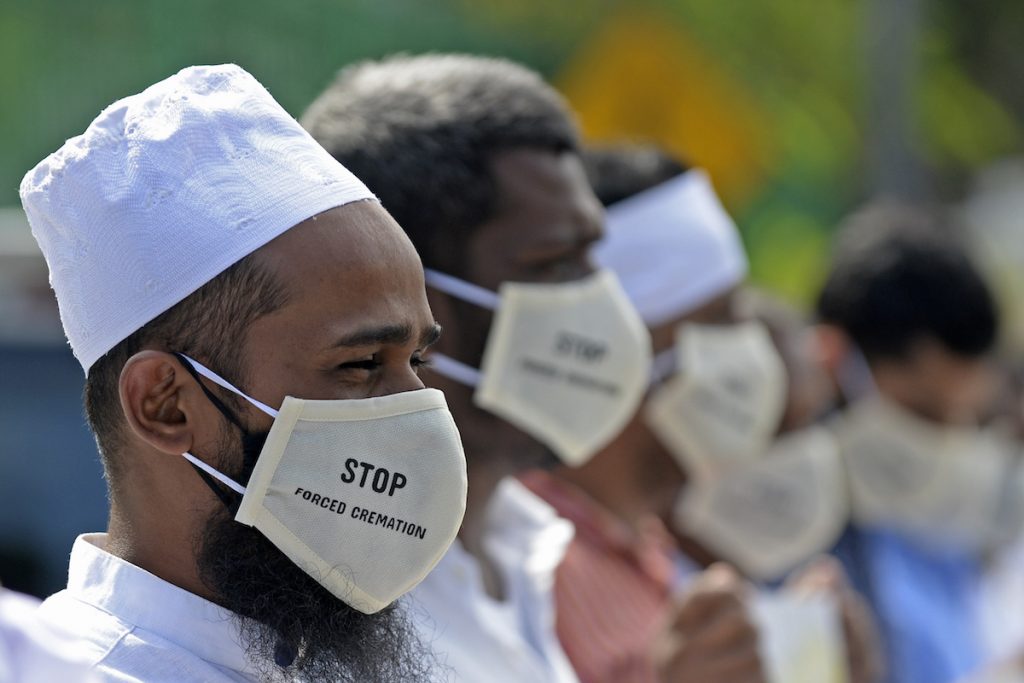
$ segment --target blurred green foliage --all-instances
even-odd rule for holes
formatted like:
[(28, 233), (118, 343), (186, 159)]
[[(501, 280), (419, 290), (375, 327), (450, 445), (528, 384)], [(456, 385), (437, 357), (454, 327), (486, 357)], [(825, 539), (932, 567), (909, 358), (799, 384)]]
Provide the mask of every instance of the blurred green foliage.
[[(15, 204), (21, 175), (66, 138), (79, 133), (104, 106), (189, 64), (235, 61), (251, 71), (297, 116), (339, 67), (356, 60), (400, 51), (455, 50), (504, 55), (527, 63), (553, 79), (594, 32), (632, 6), (660, 12), (690, 38), (749, 94), (770, 133), (773, 160), (757, 192), (730, 207), (739, 219), (752, 255), (754, 280), (805, 303), (822, 275), (830, 230), (844, 213), (866, 196), (866, 104), (871, 26), (867, 0), (775, 0), (771, 2), (730, 2), (719, 0), (579, 0), (557, 3), (544, 0), (200, 0), (4, 0), (0, 18), (0, 205)], [(1024, 4), (1017, 0), (925, 0), (912, 105), (911, 147), (920, 157), (939, 198), (955, 199), (972, 171), (1004, 155), (1019, 153), (1022, 141)]]
[(528, 39), (474, 22), (454, 4), (418, 2), (414, 0), (301, 0), (289, 3), (278, 0), (98, 0), (5, 0), (0, 11), (0, 132), (0, 205), (15, 203), (21, 175), (68, 137), (78, 134), (103, 107), (118, 98), (133, 93), (189, 64), (235, 62), (255, 73), (287, 109), (297, 115), (344, 63), (399, 51), (460, 50), (502, 54), (552, 70), (556, 61)]

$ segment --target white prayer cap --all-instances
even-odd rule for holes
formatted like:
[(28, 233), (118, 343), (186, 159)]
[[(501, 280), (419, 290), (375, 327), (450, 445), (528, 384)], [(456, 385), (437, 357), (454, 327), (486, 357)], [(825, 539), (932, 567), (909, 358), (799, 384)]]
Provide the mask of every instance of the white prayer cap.
[(742, 282), (747, 274), (748, 264), (737, 227), (722, 206), (705, 172), (694, 169), (608, 207), (606, 218), (606, 236), (595, 248), (594, 257), (599, 265), (614, 270), (634, 305), (649, 326), (657, 326), (686, 314)]
[(94, 362), (121, 341), (234, 264), (285, 231), (318, 213), (355, 201), (374, 198), (366, 186), (318, 145), (251, 75), (236, 65), (194, 66), (106, 108), (81, 135), (71, 139), (24, 176), (19, 193), (33, 233), (47, 261), (64, 328), (73, 351), (86, 372)]

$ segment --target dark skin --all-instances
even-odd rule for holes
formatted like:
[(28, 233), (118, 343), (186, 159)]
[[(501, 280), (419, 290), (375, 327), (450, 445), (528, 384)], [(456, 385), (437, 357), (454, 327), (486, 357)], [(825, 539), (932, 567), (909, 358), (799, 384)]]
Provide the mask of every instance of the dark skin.
[[(529, 149), (516, 149), (496, 154), (491, 165), (499, 196), (494, 215), (474, 232), (467, 246), (462, 279), (496, 292), (503, 282), (559, 283), (580, 279), (595, 271), (588, 257), (589, 247), (603, 235), (603, 210), (589, 186), (582, 166), (576, 154)], [(466, 512), (459, 538), (465, 549), (479, 561), (487, 593), (499, 600), (506, 594), (502, 579), (483, 548), (487, 507), (496, 487), (503, 478), (544, 463), (552, 457), (547, 447), (502, 419), (473, 405), (473, 389), (431, 372), (423, 374), (428, 384), (444, 391), (460, 431), (467, 456), (469, 489)], [(428, 290), (431, 308), (447, 332), (436, 350), (478, 368), (491, 322), (491, 313), (434, 290)]]
[[(376, 202), (359, 202), (327, 211), (294, 227), (255, 252), (255, 256), (285, 288), (287, 304), (254, 322), (243, 339), (231, 340), (241, 354), (244, 370), (241, 378), (231, 378), (250, 396), (277, 408), (288, 395), (309, 399), (357, 399), (417, 390), (424, 387), (417, 373), (421, 355), (440, 333), (427, 302), (420, 259), (402, 230)], [(120, 458), (126, 463), (123, 479), (112, 502), (107, 550), (178, 587), (214, 600), (197, 576), (194, 540), (219, 502), (180, 453), (188, 451), (200, 458), (215, 452), (226, 427), (224, 419), (176, 357), (162, 350), (143, 350), (127, 361), (119, 383), (121, 404), (127, 424)], [(273, 419), (242, 401), (238, 414), (249, 431), (268, 431)], [(210, 383), (206, 386), (216, 393), (223, 391)], [(232, 469), (241, 468), (241, 453)]]
[[(953, 353), (934, 337), (922, 336), (914, 341), (903, 356), (878, 357), (867, 359), (872, 381), (879, 392), (920, 418), (941, 425), (976, 425), (986, 417), (997, 396), (999, 385), (995, 361), (988, 355), (972, 357)], [(855, 346), (845, 331), (831, 324), (819, 324), (814, 331), (814, 343), (818, 361), (827, 372), (837, 394), (841, 394), (839, 376), (843, 366), (849, 362)], [(848, 401), (857, 397), (841, 397)]]
[[(687, 481), (687, 476), (671, 453), (664, 447), (647, 424), (642, 406), (619, 436), (579, 468), (560, 467), (556, 474), (584, 490), (587, 494), (635, 529), (653, 513), (664, 520), (670, 518), (677, 493)], [(655, 355), (674, 347), (679, 326), (684, 323), (726, 325), (738, 322), (734, 301), (735, 290), (730, 290), (686, 314), (651, 328), (652, 348)]]
[[(736, 571), (725, 565), (716, 565), (699, 577), (673, 607), (651, 651), (652, 665), (666, 683), (704, 680), (727, 681), (731, 683), (763, 683), (764, 679), (758, 647), (758, 637), (745, 605), (749, 588)], [(687, 475), (646, 423), (642, 407), (616, 439), (579, 468), (559, 468), (556, 474), (576, 485), (638, 533), (641, 526), (652, 514), (664, 519), (669, 519), (678, 492), (687, 481)], [(723, 325), (737, 323), (734, 290), (729, 290), (692, 311), (650, 329), (654, 354), (674, 348), (678, 327), (684, 323)], [(700, 557), (711, 555), (699, 547)]]
[(750, 589), (735, 570), (725, 564), (716, 564), (696, 578), (690, 588), (674, 606), (665, 625), (653, 646), (652, 659), (661, 680), (667, 683), (688, 683), (692, 681), (719, 681), (723, 683), (762, 683), (766, 680), (762, 668), (757, 631), (750, 619), (746, 604)]
[(805, 428), (815, 423), (822, 417), (822, 413), (834, 404), (834, 389), (825, 369), (820, 363), (814, 348), (813, 326), (797, 311), (770, 297), (759, 303), (759, 296), (754, 290), (746, 290), (741, 293), (741, 307), (750, 317), (759, 321), (765, 326), (785, 366), (788, 383), (786, 406), (778, 428), (779, 435)]
[[(758, 645), (758, 636), (746, 606), (750, 586), (720, 558), (692, 538), (672, 529), (681, 549), (694, 561), (709, 569), (699, 576), (672, 608), (661, 633), (653, 647), (652, 662), (664, 682), (681, 682), (711, 680), (727, 683), (759, 683), (765, 680)], [(616, 439), (580, 468), (558, 468), (557, 475), (573, 483), (639, 533), (640, 527), (652, 514), (665, 521), (671, 520), (674, 502), (689, 477), (669, 451), (663, 446), (645, 422), (642, 406), (632, 421)], [(839, 564), (824, 557), (807, 568), (787, 585), (795, 594), (830, 593), (839, 599), (848, 655), (851, 683), (869, 683), (881, 677), (880, 649), (872, 617), (860, 597), (852, 591)], [(737, 309), (737, 289), (729, 290), (680, 317), (650, 329), (654, 354), (673, 348), (680, 324), (732, 325), (743, 321), (744, 315)]]
[(872, 373), (879, 391), (924, 419), (943, 425), (977, 425), (996, 395), (997, 378), (990, 358), (970, 358), (951, 353), (938, 342), (923, 339), (916, 344), (906, 359), (881, 359), (872, 363)]

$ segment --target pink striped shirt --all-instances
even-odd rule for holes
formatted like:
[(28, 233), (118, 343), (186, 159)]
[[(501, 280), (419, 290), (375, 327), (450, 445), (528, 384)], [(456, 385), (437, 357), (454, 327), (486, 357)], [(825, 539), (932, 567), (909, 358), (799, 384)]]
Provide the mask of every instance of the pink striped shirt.
[(673, 543), (663, 526), (653, 518), (641, 533), (636, 532), (577, 487), (547, 472), (533, 471), (520, 477), (525, 485), (576, 526), (576, 534), (555, 576), (556, 632), (582, 683), (655, 683), (657, 677), (648, 657), (654, 638), (670, 607), (672, 581), (674, 576)]

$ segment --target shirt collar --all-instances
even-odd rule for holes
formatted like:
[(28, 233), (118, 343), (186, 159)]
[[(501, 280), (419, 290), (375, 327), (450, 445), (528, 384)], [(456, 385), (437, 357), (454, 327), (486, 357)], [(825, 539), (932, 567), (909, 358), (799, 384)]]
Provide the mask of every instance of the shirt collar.
[(252, 676), (256, 673), (240, 642), (240, 633), (232, 613), (207, 600), (163, 580), (145, 570), (105, 551), (107, 534), (88, 534), (77, 537), (72, 550), (69, 570), (68, 593), (77, 599), (104, 611), (135, 627), (151, 632), (213, 664)]
[(673, 575), (672, 558), (679, 552), (664, 526), (653, 516), (644, 520), (638, 529), (634, 529), (579, 487), (547, 472), (535, 470), (520, 476), (527, 488), (541, 498), (564, 518), (573, 523), (579, 539), (626, 559), (660, 582), (669, 584)]
[(573, 524), (561, 518), (553, 508), (514, 478), (507, 477), (499, 483), (487, 508), (487, 535), (485, 539), (485, 546), (494, 559), (504, 564), (521, 566), (532, 573), (543, 574), (553, 572), (562, 560), (574, 535)]

